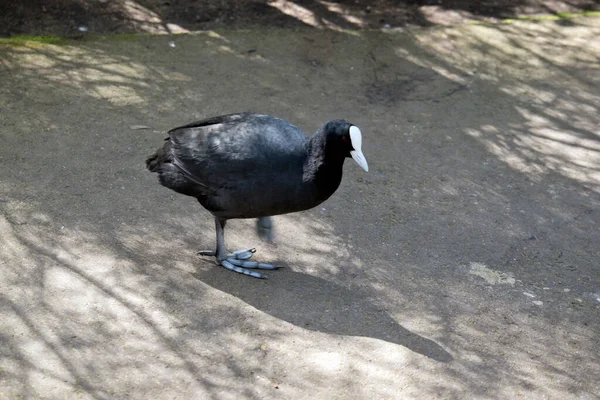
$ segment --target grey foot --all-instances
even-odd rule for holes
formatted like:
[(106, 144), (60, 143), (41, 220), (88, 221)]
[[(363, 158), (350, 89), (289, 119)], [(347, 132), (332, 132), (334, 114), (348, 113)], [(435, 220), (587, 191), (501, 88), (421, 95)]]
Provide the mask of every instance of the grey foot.
[[(239, 250), (229, 254), (227, 254), (227, 258), (234, 258), (240, 260), (246, 260), (252, 257), (252, 256), (256, 251), (255, 247), (251, 249), (241, 250)], [(216, 256), (216, 252), (211, 250), (202, 250), (197, 253), (197, 254), (203, 256)]]
[[(253, 249), (239, 250), (232, 253), (228, 254), (226, 258), (218, 262), (227, 269), (239, 273), (261, 279), (268, 279), (264, 275), (252, 269), (261, 269), (270, 270), (279, 269), (280, 267), (272, 264), (262, 263), (251, 261), (245, 261), (251, 258), (256, 249), (252, 248)], [(202, 251), (199, 251), (198, 254), (204, 256), (216, 256), (215, 251), (206, 250)]]

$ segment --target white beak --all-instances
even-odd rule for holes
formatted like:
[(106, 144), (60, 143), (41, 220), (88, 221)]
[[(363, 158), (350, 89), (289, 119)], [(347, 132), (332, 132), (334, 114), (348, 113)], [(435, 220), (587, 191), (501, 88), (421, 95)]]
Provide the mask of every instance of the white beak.
[(350, 137), (352, 146), (354, 149), (353, 151), (349, 151), (352, 157), (359, 165), (363, 169), (368, 172), (368, 164), (363, 154), (361, 149), (362, 143), (362, 136), (359, 128), (355, 126), (351, 126), (349, 130)]
[(355, 151), (351, 151), (350, 153), (352, 157), (358, 164), (361, 168), (368, 172), (368, 164), (362, 152), (363, 151), (356, 150)]

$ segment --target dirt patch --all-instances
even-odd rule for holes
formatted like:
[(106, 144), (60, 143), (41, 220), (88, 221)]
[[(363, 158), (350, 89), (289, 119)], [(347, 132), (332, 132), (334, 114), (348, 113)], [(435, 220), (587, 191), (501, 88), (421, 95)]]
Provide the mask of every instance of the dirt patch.
[(240, 29), (259, 27), (294, 27), (306, 25), (337, 29), (353, 29), (412, 26), (445, 25), (474, 21), (497, 21), (503, 19), (600, 10), (600, 5), (594, 0), (551, 1), (547, 0), (489, 0), (485, 1), (457, 0), (396, 1), (392, 0), (335, 0), (327, 1), (305, 0), (261, 0), (230, 0), (208, 1), (186, 0), (120, 0), (116, 1), (100, 0), (26, 0), (19, 2), (1, 2), (0, 7), (0, 36), (27, 35), (51, 35), (75, 37), (91, 33), (103, 34), (118, 33), (163, 33), (217, 29), (221, 28)]
[[(61, 46), (32, 43), (0, 46), (1, 165), (0, 196), (0, 389), (2, 398), (230, 399), (517, 398), (596, 399), (600, 389), (600, 280), (598, 274), (600, 226), (600, 111), (600, 18), (576, 18), (568, 20), (410, 30), (403, 32), (360, 31), (349, 34), (317, 29), (254, 29), (250, 32), (225, 30), (173, 37), (142, 35), (124, 40), (65, 41)], [(311, 134), (327, 119), (346, 118), (362, 128), (369, 173), (348, 162), (340, 189), (325, 204), (309, 211), (276, 217), (275, 246), (262, 244), (254, 233), (254, 221), (231, 221), (226, 235), (231, 249), (258, 246), (258, 260), (286, 266), (262, 281), (234, 274), (194, 254), (215, 244), (213, 218), (195, 201), (162, 188), (144, 166), (144, 159), (161, 144), (168, 129), (204, 117), (245, 110), (262, 112), (285, 118)], [(91, 18), (84, 22), (91, 32), (102, 19)]]

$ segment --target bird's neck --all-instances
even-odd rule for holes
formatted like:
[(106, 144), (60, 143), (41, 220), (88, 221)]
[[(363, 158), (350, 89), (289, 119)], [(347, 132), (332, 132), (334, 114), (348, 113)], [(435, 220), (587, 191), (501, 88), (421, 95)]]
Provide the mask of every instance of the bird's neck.
[(344, 157), (338, 157), (332, 152), (327, 152), (327, 136), (319, 129), (311, 138), (307, 144), (307, 158), (304, 165), (303, 172), (303, 182), (315, 186), (323, 197), (322, 201), (335, 192), (341, 182)]

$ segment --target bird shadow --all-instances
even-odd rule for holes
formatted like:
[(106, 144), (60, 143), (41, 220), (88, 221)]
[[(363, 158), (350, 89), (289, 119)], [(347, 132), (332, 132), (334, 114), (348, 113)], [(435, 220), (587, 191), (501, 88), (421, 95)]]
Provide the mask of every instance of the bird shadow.
[(244, 276), (234, 274), (221, 268), (216, 267), (205, 270), (199, 270), (192, 275), (196, 278), (216, 289), (227, 293), (272, 316), (302, 328), (335, 335), (367, 337), (400, 345), (439, 362), (447, 363), (453, 360), (453, 356), (435, 342), (407, 330), (392, 318), (383, 307), (378, 306), (358, 289), (354, 288), (350, 289), (329, 281), (286, 268), (270, 274), (268, 281), (250, 280)]

